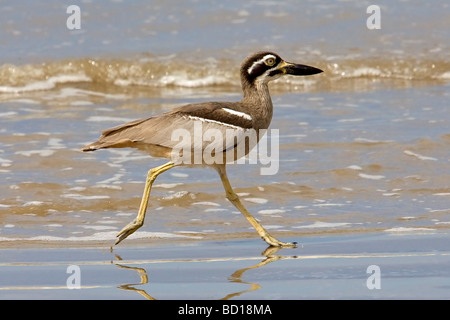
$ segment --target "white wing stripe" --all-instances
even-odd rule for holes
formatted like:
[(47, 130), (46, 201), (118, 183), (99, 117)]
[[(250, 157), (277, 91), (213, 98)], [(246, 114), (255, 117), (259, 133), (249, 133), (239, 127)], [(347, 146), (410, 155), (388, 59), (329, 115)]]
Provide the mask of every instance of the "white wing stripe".
[(252, 119), (252, 117), (248, 114), (241, 112), (226, 108), (222, 108), (222, 110), (233, 115), (235, 115), (251, 121)]
[(214, 123), (224, 126), (226, 126), (237, 129), (244, 129), (241, 127), (237, 126), (227, 123), (222, 122), (220, 121), (209, 119), (204, 118), (195, 116), (188, 115), (190, 116), (187, 116), (189, 119), (199, 121), (205, 122)]

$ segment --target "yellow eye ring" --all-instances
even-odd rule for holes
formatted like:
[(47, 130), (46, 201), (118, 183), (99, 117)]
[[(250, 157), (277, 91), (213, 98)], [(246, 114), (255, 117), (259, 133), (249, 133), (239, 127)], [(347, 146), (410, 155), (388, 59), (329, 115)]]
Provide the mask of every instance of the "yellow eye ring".
[(271, 67), (271, 66), (275, 65), (276, 61), (274, 58), (269, 58), (265, 60), (265, 63), (266, 65)]

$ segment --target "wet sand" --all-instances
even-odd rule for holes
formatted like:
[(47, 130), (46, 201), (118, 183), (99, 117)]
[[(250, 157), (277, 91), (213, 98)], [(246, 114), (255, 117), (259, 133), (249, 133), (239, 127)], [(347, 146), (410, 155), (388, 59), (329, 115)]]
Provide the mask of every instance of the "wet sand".
[[(318, 236), (302, 238), (297, 249), (266, 250), (260, 240), (196, 241), (178, 241), (161, 243), (157, 240), (135, 243), (115, 248), (111, 253), (106, 245), (66, 248), (43, 248), (3, 249), (0, 267), (0, 299), (210, 299), (259, 299), (263, 300), (294, 299), (450, 299), (450, 256), (447, 234), (431, 234), (386, 235), (381, 234)], [(79, 283), (67, 279), (75, 274), (69, 266), (79, 266)], [(373, 280), (374, 273), (367, 268), (378, 265), (379, 280)], [(81, 288), (69, 289), (67, 283), (71, 286), (79, 284)]]

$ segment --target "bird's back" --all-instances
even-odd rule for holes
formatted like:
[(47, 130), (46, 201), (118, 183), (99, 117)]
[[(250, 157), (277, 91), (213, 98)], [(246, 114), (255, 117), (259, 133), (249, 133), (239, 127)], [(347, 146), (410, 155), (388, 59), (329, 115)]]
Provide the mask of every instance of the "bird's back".
[(253, 120), (251, 116), (241, 111), (243, 108), (239, 102), (206, 102), (208, 103), (191, 104), (183, 106), (157, 116), (134, 121), (118, 126), (103, 131), (99, 140), (83, 148), (82, 151), (93, 151), (98, 149), (130, 147), (140, 149), (155, 157), (170, 158), (173, 162), (188, 165), (221, 163), (233, 161), (246, 155), (257, 143), (259, 139), (259, 132), (253, 128)]

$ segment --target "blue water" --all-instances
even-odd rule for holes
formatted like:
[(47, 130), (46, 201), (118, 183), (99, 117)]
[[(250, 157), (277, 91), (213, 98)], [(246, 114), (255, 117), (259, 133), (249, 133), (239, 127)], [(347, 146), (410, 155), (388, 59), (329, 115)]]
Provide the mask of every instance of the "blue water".
[[(290, 0), (272, 1), (182, 1), (56, 1), (34, 2), (19, 0), (12, 3), (3, 3), (0, 8), (0, 17), (4, 31), (0, 36), (0, 42), (9, 49), (1, 51), (0, 62), (23, 62), (59, 58), (92, 57), (105, 56), (114, 57), (145, 52), (160, 54), (183, 53), (189, 55), (214, 53), (216, 57), (251, 51), (256, 47), (275, 49), (281, 53), (289, 54), (296, 53), (313, 57), (318, 55), (337, 56), (350, 54), (356, 57), (388, 55), (448, 57), (449, 8), (447, 1), (398, 1), (380, 4), (380, 30), (369, 30), (365, 25), (370, 15), (365, 11), (372, 1), (305, 1), (301, 2)], [(65, 12), (70, 5), (79, 5), (80, 13), (80, 30), (68, 30), (67, 22), (71, 15)]]

